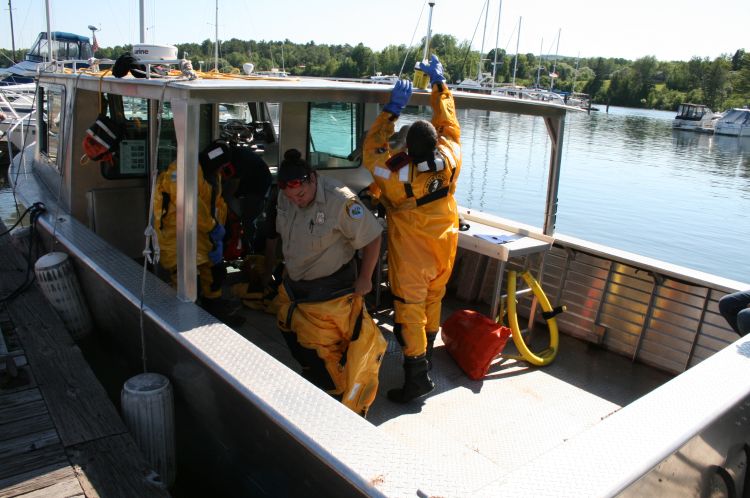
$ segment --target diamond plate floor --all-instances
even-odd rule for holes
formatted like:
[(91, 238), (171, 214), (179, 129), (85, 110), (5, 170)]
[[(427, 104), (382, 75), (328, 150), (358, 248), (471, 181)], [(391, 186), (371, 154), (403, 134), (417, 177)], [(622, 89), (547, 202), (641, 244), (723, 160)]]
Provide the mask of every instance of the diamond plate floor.
[[(387, 390), (401, 385), (403, 379), (402, 356), (392, 331), (392, 313), (385, 311), (374, 315), (389, 343), (380, 374), (379, 394), (368, 414), (367, 420), (422, 454), (428, 454), (470, 480), (472, 472), (482, 473), (482, 466), (477, 467), (477, 456), (508, 473), (593, 426), (614, 412), (669, 380), (671, 376), (571, 337), (561, 336), (559, 354), (550, 366), (539, 368), (514, 360), (498, 360), (483, 381), (473, 381), (466, 377), (448, 354), (438, 335), (433, 359), (434, 367), (431, 374), (437, 388), (421, 401), (402, 405), (390, 402), (385, 395)], [(247, 338), (294, 370), (299, 371), (275, 325), (275, 317), (244, 309), (247, 322), (239, 331)], [(467, 306), (447, 298), (443, 311), (445, 319), (455, 309)], [(514, 347), (510, 340), (505, 352), (514, 353)]]

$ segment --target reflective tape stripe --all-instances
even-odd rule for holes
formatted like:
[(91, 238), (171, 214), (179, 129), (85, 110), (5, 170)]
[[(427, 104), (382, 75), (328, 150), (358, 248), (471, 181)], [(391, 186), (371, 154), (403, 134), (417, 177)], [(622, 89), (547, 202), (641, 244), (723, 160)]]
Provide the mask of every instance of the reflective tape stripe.
[(375, 166), (374, 171), (375, 176), (377, 176), (385, 178), (389, 178), (391, 173), (391, 172), (388, 168), (384, 168), (379, 166)]
[(402, 182), (408, 182), (409, 178), (409, 171), (410, 169), (407, 165), (406, 167), (402, 167), (399, 171), (399, 180)]
[[(445, 166), (442, 157), (435, 157), (435, 171), (442, 171)], [(417, 164), (417, 168), (419, 172), (423, 172), (430, 171), (429, 163), (426, 160)]]
[(96, 125), (108, 134), (112, 139), (116, 139), (116, 137), (115, 133), (110, 130), (101, 120), (97, 119), (96, 121)]

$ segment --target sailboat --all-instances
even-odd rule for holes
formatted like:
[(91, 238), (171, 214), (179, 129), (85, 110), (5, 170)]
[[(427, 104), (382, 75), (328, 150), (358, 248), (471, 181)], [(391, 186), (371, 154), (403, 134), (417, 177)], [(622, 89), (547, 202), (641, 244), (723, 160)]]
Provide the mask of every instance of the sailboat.
[[(454, 88), (457, 90), (466, 91), (474, 93), (491, 93), (494, 86), (495, 69), (490, 73), (483, 71), (484, 63), (487, 59), (484, 59), (484, 45), (487, 26), (490, 0), (486, 0), (484, 10), (483, 8), (485, 20), (479, 59), (476, 78), (466, 78), (459, 83)], [(500, 12), (502, 8), (502, 0), (499, 8), (497, 32), (499, 33), (500, 23)], [(495, 53), (498, 51), (495, 48)]]

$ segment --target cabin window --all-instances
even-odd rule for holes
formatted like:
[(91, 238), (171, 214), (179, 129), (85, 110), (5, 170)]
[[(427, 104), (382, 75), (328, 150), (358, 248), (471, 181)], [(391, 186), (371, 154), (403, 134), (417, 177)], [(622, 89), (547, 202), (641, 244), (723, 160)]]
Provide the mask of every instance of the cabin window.
[[(150, 123), (150, 115), (151, 103), (148, 99), (110, 94), (103, 96), (102, 105), (105, 113), (119, 125), (124, 132), (123, 137), (111, 162), (107, 161), (100, 162), (101, 172), (104, 177), (110, 179), (120, 179), (146, 176), (149, 168), (150, 128), (158, 126), (158, 122)], [(169, 103), (165, 102), (162, 108), (161, 133), (160, 133), (156, 166), (160, 169), (166, 169), (171, 162), (175, 160), (177, 151), (173, 117)]]
[(363, 133), (363, 108), (361, 104), (347, 103), (314, 103), (310, 105), (308, 156), (311, 166), (316, 169), (357, 167), (360, 162), (357, 151), (359, 144), (359, 139)]
[(259, 151), (264, 151), (263, 157), (267, 161), (276, 156), (278, 129), (279, 104), (275, 103), (253, 102), (242, 102), (238, 103), (218, 103), (218, 121), (221, 138), (231, 142), (246, 143), (256, 146)]
[(63, 126), (63, 117), (64, 87), (53, 85), (40, 88), (40, 100), (41, 104), (39, 108), (38, 118), (40, 123), (40, 130), (39, 145), (41, 154), (48, 159), (48, 163), (59, 170), (58, 153), (60, 145), (60, 128)]

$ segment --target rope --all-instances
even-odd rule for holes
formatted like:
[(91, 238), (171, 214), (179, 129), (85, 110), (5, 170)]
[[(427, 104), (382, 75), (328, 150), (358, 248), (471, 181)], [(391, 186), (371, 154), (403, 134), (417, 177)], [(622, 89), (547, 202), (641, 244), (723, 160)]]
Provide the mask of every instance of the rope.
[(144, 307), (146, 283), (146, 279), (148, 271), (148, 264), (150, 263), (155, 267), (159, 260), (160, 254), (160, 248), (153, 224), (154, 213), (153, 208), (155, 194), (158, 175), (158, 169), (157, 165), (159, 145), (161, 134), (163, 106), (164, 97), (166, 89), (170, 81), (165, 81), (160, 98), (157, 103), (156, 115), (157, 117), (157, 130), (155, 144), (151, 154), (150, 169), (151, 167), (151, 184), (149, 202), (149, 212), (147, 220), (147, 226), (144, 231), (145, 241), (145, 246), (142, 254), (144, 257), (142, 278), (139, 309), (139, 319), (141, 350), (141, 356), (143, 372), (147, 374), (147, 358), (145, 342)]
[[(36, 222), (41, 214), (47, 210), (42, 202), (36, 202), (24, 212), (24, 216), (29, 212), (31, 224), (30, 226), (29, 245), (26, 261), (27, 266), (24, 281), (22, 284), (6, 296), (0, 298), (0, 303), (8, 302), (14, 299), (24, 292), (34, 282), (36, 275), (31, 273), (32, 258), (34, 252), (35, 232)], [(12, 228), (7, 231), (0, 235), (4, 235), (12, 230)], [(17, 222), (14, 227), (18, 224)]]
[(415, 36), (424, 11), (424, 9), (427, 4), (427, 0), (425, 0), (421, 10), (411, 39), (409, 43), (409, 48), (406, 53), (401, 68), (399, 72), (399, 80), (403, 73), (406, 62), (411, 52), (414, 39)]

